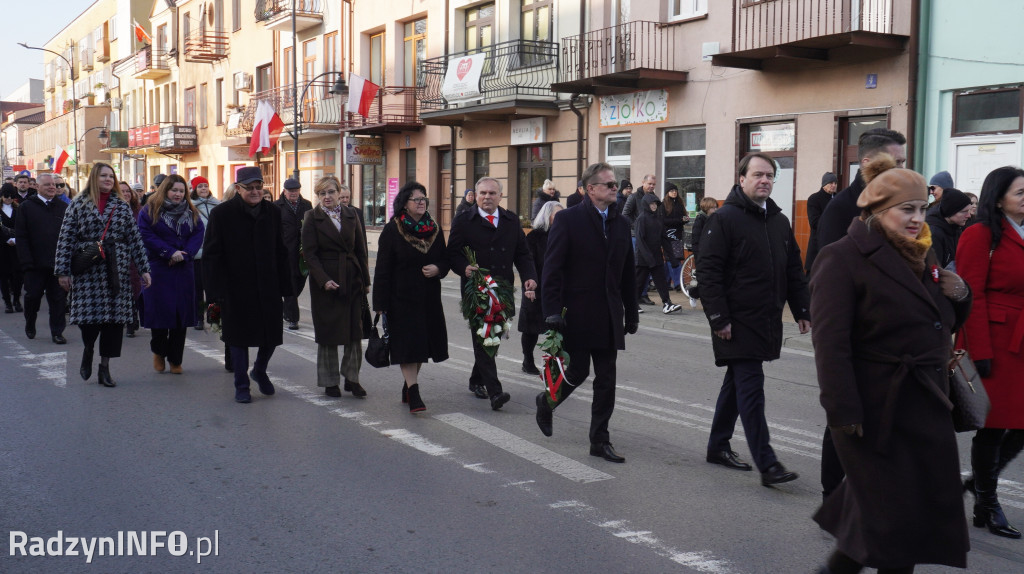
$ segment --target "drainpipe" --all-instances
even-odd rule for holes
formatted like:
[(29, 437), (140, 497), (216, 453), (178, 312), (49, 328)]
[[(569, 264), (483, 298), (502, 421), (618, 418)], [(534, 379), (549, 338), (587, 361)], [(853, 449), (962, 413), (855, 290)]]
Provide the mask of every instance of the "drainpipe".
[(584, 159), (584, 141), (583, 137), (584, 123), (584, 119), (582, 113), (575, 107), (576, 99), (581, 95), (577, 93), (571, 96), (569, 104), (569, 108), (577, 117), (577, 159), (576, 163), (577, 171), (577, 181), (581, 178), (584, 169), (583, 165)]
[(925, 134), (925, 130), (929, 77), (930, 28), (932, 8), (930, 0), (916, 0), (913, 5), (912, 21), (915, 28), (911, 41), (915, 45), (911, 52), (911, 72), (909, 90), (912, 99), (908, 104), (909, 125), (908, 142), (908, 157), (913, 162), (910, 167), (916, 170), (924, 169), (925, 159), (925, 147), (911, 144), (918, 134)]
[[(450, 136), (450, 144), (452, 163), (452, 170), (449, 188), (449, 197), (450, 221), (454, 221), (457, 205), (455, 201), (455, 191), (457, 182), (455, 175), (455, 164), (456, 166), (455, 151), (457, 146), (455, 125), (449, 126)], [(444, 25), (444, 48), (445, 62), (447, 67), (450, 46), (450, 4), (449, 0), (445, 0)], [(468, 180), (466, 186), (468, 188)]]

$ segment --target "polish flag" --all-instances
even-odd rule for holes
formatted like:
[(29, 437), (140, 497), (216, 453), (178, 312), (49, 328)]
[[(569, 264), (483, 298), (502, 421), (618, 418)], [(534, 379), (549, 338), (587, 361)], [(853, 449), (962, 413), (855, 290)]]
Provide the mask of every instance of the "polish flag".
[(276, 144), (279, 136), (284, 127), (284, 123), (269, 103), (265, 100), (260, 100), (258, 104), (254, 119), (254, 127), (251, 139), (249, 157), (253, 157), (257, 153), (266, 153), (272, 150)]
[(355, 74), (350, 74), (349, 87), (349, 96), (346, 111), (350, 113), (357, 113), (365, 117), (369, 116), (370, 108), (373, 100), (381, 87)]
[(152, 39), (142, 26), (136, 21), (138, 20), (133, 20), (134, 28), (134, 34), (137, 41), (141, 43), (152, 44)]
[(69, 153), (58, 144), (54, 153), (53, 165), (52, 172), (58, 173), (62, 171), (65, 163), (70, 157)]

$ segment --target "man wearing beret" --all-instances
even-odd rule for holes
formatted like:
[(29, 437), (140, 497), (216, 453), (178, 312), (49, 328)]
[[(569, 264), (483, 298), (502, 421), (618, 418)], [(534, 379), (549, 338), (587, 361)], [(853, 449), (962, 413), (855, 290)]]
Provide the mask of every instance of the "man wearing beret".
[(946, 268), (954, 260), (959, 237), (962, 230), (973, 212), (973, 206), (969, 197), (964, 193), (957, 189), (949, 187), (944, 189), (937, 211), (929, 210), (926, 220), (931, 232), (932, 240), (932, 248), (938, 258), (940, 267)]
[(288, 267), (293, 285), (293, 291), (294, 295), (285, 297), (283, 316), (290, 330), (298, 330), (299, 310), (297, 298), (304, 288), (306, 283), (306, 276), (301, 273), (299, 264), (300, 254), (300, 230), (305, 213), (313, 208), (312, 203), (301, 196), (301, 184), (296, 178), (288, 178), (284, 183), (281, 197), (274, 203), (281, 211), (281, 217), (283, 239), (289, 258)]
[[(204, 242), (202, 263), (208, 299), (220, 303), (224, 343), (229, 347), (234, 377), (236, 403), (251, 403), (250, 376), (256, 381), (262, 395), (274, 395), (275, 389), (267, 374), (267, 366), (275, 348), (283, 343), (282, 316), (282, 298), (293, 295), (287, 252), (282, 238), (282, 214), (280, 209), (263, 199), (263, 179), (259, 167), (243, 167), (237, 171), (235, 184), (238, 191), (234, 197), (214, 207), (210, 214)], [(259, 347), (252, 369), (248, 372), (248, 347)]]

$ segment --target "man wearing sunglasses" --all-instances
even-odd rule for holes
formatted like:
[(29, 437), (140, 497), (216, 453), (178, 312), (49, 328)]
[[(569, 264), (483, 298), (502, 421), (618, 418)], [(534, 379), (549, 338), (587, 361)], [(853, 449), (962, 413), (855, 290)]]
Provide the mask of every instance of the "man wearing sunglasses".
[(56, 199), (60, 200), (67, 204), (70, 204), (70, 197), (68, 193), (69, 189), (67, 185), (61, 176), (53, 173), (53, 178), (57, 191)]
[[(214, 207), (210, 212), (201, 261), (209, 299), (221, 304), (222, 338), (229, 348), (234, 378), (236, 403), (251, 403), (250, 377), (256, 381), (262, 395), (274, 395), (275, 389), (267, 374), (267, 366), (275, 348), (283, 343), (282, 315), (283, 309), (282, 297), (291, 296), (293, 288), (288, 269), (288, 257), (282, 236), (281, 210), (263, 199), (263, 179), (259, 167), (242, 167), (236, 173), (236, 196)], [(258, 352), (250, 373), (248, 360), (250, 347), (258, 347)]]

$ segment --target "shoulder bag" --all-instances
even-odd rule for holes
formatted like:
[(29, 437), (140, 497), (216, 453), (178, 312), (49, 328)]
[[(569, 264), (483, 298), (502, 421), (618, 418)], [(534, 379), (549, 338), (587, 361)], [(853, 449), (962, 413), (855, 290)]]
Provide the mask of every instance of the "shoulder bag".
[(72, 275), (81, 275), (106, 258), (102, 245), (110, 225), (115, 208), (111, 208), (106, 225), (99, 241), (87, 243), (76, 248), (72, 253), (70, 269)]
[[(966, 349), (954, 349), (948, 368), (950, 388), (950, 400), (953, 404), (952, 416), (955, 432), (961, 432), (974, 431), (983, 428), (991, 407), (990, 401), (980, 376)], [(960, 339), (966, 348), (965, 333), (962, 329)]]
[[(390, 366), (390, 355), (389, 332), (387, 319), (385, 314), (378, 314), (374, 319), (372, 326), (369, 332), (369, 338), (364, 355), (367, 363), (376, 368), (381, 368)], [(382, 316), (384, 317), (383, 324), (383, 336), (378, 335), (377, 329), (377, 325)]]

